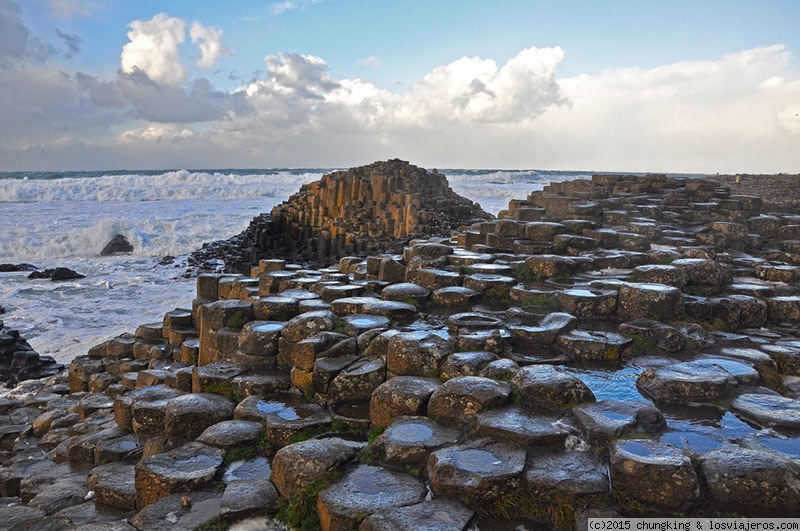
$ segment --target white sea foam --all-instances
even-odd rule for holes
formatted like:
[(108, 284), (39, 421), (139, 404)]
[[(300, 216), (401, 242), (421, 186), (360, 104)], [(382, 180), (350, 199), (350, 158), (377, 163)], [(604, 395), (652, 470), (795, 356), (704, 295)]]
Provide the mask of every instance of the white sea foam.
[(96, 201), (108, 202), (192, 200), (237, 199), (283, 196), (286, 191), (292, 191), (302, 184), (318, 179), (322, 174), (317, 172), (297, 172), (285, 171), (273, 173), (247, 174), (196, 172), (183, 170), (153, 174), (104, 175), (95, 177), (66, 177), (54, 179), (0, 179), (0, 202)]

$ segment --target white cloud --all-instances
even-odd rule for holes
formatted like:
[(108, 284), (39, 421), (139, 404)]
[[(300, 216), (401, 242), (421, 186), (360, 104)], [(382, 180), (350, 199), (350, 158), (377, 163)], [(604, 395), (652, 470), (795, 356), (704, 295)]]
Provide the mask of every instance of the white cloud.
[(516, 123), (532, 120), (550, 107), (564, 102), (555, 79), (555, 71), (564, 54), (560, 48), (527, 48), (499, 68), (493, 60), (464, 57), (450, 64), (436, 68), (410, 90), (403, 103), (400, 113), (403, 118), (412, 122), (424, 123), (447, 122), (501, 122)]
[(159, 83), (167, 85), (178, 85), (185, 81), (188, 72), (180, 59), (178, 46), (186, 40), (185, 21), (181, 19), (171, 17), (161, 12), (148, 21), (137, 20), (130, 23), (131, 30), (127, 34), (130, 41), (123, 46), (121, 57), (121, 67), (123, 72), (130, 74), (138, 70), (147, 74), (150, 79)]
[(78, 17), (87, 17), (99, 9), (100, 5), (94, 0), (50, 0), (50, 5), (51, 9), (56, 16), (60, 18), (64, 18), (68, 19)]
[(193, 22), (191, 26), (190, 33), (191, 41), (197, 45), (201, 53), (201, 58), (197, 62), (197, 66), (203, 68), (211, 68), (216, 62), (219, 57), (231, 55), (231, 51), (224, 48), (221, 41), (222, 30), (203, 26), (200, 22)]
[(272, 15), (278, 16), (292, 10), (296, 9), (297, 5), (291, 0), (286, 1), (274, 3), (270, 6), (269, 10)]
[(373, 55), (357, 61), (361, 65), (376, 69), (380, 68), (382, 64), (379, 58)]

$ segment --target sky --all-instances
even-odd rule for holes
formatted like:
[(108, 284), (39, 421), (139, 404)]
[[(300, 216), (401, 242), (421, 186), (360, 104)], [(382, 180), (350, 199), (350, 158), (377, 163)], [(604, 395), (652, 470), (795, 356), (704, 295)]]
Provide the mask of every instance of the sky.
[(800, 2), (793, 0), (565, 0), (551, 1), (397, 0), (239, 0), (232, 2), (181, 0), (0, 0), (0, 171), (310, 167), (348, 167), (396, 157), (427, 168), (476, 168), (717, 173), (800, 173)]

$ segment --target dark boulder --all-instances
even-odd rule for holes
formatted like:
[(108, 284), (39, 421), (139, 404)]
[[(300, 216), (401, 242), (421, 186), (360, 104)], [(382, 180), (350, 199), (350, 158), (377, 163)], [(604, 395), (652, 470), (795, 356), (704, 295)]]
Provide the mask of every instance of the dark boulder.
[(100, 252), (100, 256), (107, 256), (117, 254), (131, 253), (134, 249), (132, 245), (124, 235), (120, 234), (116, 234), (106, 245)]
[(85, 278), (85, 276), (71, 269), (64, 267), (59, 267), (55, 268), (46, 269), (43, 271), (34, 271), (27, 277), (30, 279), (49, 279), (52, 281), (58, 281), (71, 280)]

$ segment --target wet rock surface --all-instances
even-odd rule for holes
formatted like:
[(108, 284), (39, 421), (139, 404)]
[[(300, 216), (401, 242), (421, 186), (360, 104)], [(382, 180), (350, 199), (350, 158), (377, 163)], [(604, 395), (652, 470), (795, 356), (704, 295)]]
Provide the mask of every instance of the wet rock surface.
[[(406, 219), (397, 212), (378, 215), (373, 204), (353, 210), (367, 236), (352, 237), (356, 218), (337, 219), (332, 207), (347, 204), (360, 178), (331, 177), (336, 192), (307, 187), (292, 220), (312, 215), (331, 221), (329, 233), (304, 239), (310, 254), (278, 252), (269, 225), (256, 220), (248, 238), (260, 238), (259, 257), (233, 250), (232, 264), (248, 264), (247, 274), (204, 274), (197, 277), (197, 298), (130, 333), (111, 338), (73, 360), (68, 371), (24, 381), (0, 393), (0, 523), (58, 529), (190, 529), (253, 518), (269, 530), (275, 515), (292, 528), (431, 529), (488, 529), (584, 526), (587, 516), (714, 516), (719, 509), (747, 516), (797, 515), (800, 474), (800, 290), (794, 213), (766, 210), (757, 197), (737, 196), (715, 179), (608, 175), (554, 184), (510, 204), (497, 220), (472, 221), (475, 211), (446, 199), (439, 207), (466, 215), (446, 225), (418, 210), (421, 234), (407, 234), (396, 248), (383, 247), (388, 223)], [(29, 356), (13, 334), (0, 329), (0, 349), (10, 347), (9, 365), (18, 370)], [(399, 179), (381, 193), (391, 202), (407, 197)], [(310, 259), (346, 254), (335, 267), (312, 267)]]

